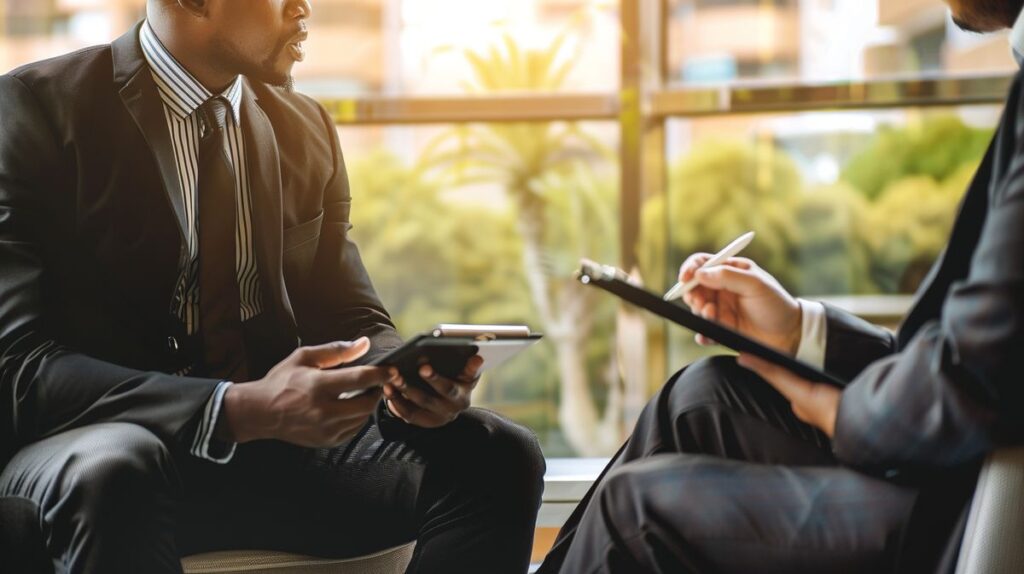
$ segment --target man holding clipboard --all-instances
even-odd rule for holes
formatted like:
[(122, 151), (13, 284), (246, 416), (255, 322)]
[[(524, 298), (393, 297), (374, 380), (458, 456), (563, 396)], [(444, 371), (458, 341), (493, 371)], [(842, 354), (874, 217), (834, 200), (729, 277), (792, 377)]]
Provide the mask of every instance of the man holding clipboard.
[[(694, 312), (761, 343), (768, 350), (697, 361), (675, 375), (645, 408), (632, 434), (561, 531), (540, 573), (747, 572), (767, 573), (952, 572), (981, 460), (996, 446), (1021, 443), (1024, 431), (1024, 138), (1024, 89), (1018, 72), (998, 131), (964, 198), (947, 247), (919, 289), (914, 306), (895, 334), (839, 310), (794, 298), (750, 259), (732, 258), (706, 269), (709, 254), (694, 254), (682, 265), (679, 282), (699, 282), (683, 299)], [(1018, 63), (1024, 62), (1024, 20), (1021, 0), (949, 0), (957, 25), (982, 32), (1012, 26), (1011, 43)], [(811, 365), (846, 383), (844, 387), (811, 380), (762, 357), (774, 352), (790, 356), (790, 365)]]

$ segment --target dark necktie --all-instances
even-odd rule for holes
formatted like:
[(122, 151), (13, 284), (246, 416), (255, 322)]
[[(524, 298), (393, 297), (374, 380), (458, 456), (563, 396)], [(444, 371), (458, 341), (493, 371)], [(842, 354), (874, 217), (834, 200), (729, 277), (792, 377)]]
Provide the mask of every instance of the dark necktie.
[(240, 312), (240, 295), (236, 272), (236, 249), (235, 245), (236, 223), (235, 176), (227, 155), (226, 119), (229, 108), (223, 97), (214, 97), (200, 107), (204, 127), (199, 153), (198, 210), (200, 334), (204, 355), (205, 375), (244, 383), (249, 379)]

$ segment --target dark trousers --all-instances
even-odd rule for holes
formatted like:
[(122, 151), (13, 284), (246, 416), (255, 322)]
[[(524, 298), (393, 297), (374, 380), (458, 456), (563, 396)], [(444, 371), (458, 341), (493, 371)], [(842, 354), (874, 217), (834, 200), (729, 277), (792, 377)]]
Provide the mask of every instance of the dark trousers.
[(718, 357), (696, 362), (671, 380), (645, 408), (633, 433), (566, 524), (540, 571), (544, 574), (729, 572), (740, 573), (850, 573), (930, 570), (942, 552), (942, 542), (960, 515), (956, 500), (950, 513), (934, 512), (927, 527), (913, 529), (934, 539), (918, 540), (909, 531), (922, 490), (871, 477), (837, 465), (827, 436), (795, 418), (787, 401), (759, 377), (737, 365), (732, 358)]
[(472, 409), (444, 429), (424, 431), (402, 442), (384, 440), (372, 423), (346, 445), (331, 449), (306, 449), (271, 440), (241, 445), (229, 465), (219, 465), (188, 456), (174, 456), (155, 436), (139, 426), (115, 423), (85, 427), (46, 439), (21, 450), (0, 474), (0, 573), (40, 572), (161, 574), (181, 572), (180, 556), (201, 552), (230, 549), (266, 549), (326, 557), (358, 556), (414, 540), (418, 541), (409, 572), (525, 573), (543, 486), (544, 461), (533, 433), (486, 410)]

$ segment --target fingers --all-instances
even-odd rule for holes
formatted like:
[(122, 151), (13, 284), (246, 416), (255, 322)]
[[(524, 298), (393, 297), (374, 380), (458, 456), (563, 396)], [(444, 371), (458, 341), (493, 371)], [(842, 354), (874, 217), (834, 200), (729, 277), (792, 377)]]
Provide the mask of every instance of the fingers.
[(397, 416), (409, 424), (425, 428), (436, 428), (446, 425), (458, 417), (458, 412), (440, 414), (433, 410), (421, 406), (411, 397), (415, 396), (422, 399), (422, 395), (417, 395), (415, 391), (424, 392), (407, 386), (400, 392), (390, 385), (385, 385), (384, 394), (388, 403), (388, 408)]
[(737, 305), (738, 303), (735, 297), (723, 297), (719, 299), (718, 312), (718, 322), (734, 330), (743, 330), (740, 323), (741, 317), (741, 313)]
[(469, 382), (475, 382), (479, 377), (480, 371), (484, 364), (484, 359), (480, 355), (476, 355), (468, 360), (464, 369), (459, 378), (464, 381)]
[[(714, 297), (721, 288), (698, 284), (697, 286), (683, 295), (683, 301), (692, 309), (699, 308)], [(734, 257), (726, 260), (722, 265), (735, 268), (746, 271), (751, 271), (757, 269), (756, 263), (749, 259), (740, 257)], [(707, 254), (698, 254), (699, 258), (694, 261), (702, 263), (691, 269), (687, 268), (688, 261), (684, 266), (680, 273), (681, 278), (685, 275), (684, 282), (688, 281), (695, 276), (699, 269), (711, 257), (703, 257)]]
[(695, 312), (709, 301), (714, 300), (717, 296), (717, 292), (702, 286), (698, 286), (683, 295), (683, 301)]
[(469, 407), (469, 391), (463, 386), (468, 386), (472, 383), (457, 381), (436, 375), (431, 371), (426, 371), (433, 374), (421, 378), (434, 390), (434, 394), (415, 385), (408, 384), (400, 380), (395, 386), (404, 397), (420, 408), (436, 415), (441, 419), (452, 420), (460, 412)]
[(322, 401), (322, 411), (321, 416), (330, 421), (342, 421), (367, 417), (373, 413), (382, 395), (382, 389), (378, 387), (368, 390), (359, 396), (344, 400), (334, 399), (329, 399)]
[(353, 362), (363, 356), (370, 349), (370, 341), (366, 336), (354, 341), (336, 341), (322, 345), (303, 347), (296, 350), (292, 355), (298, 364), (321, 369), (326, 369)]
[(724, 290), (741, 295), (755, 295), (766, 286), (761, 277), (751, 269), (744, 269), (727, 265), (721, 265), (708, 268), (703, 268), (697, 271), (695, 276), (701, 285), (710, 289), (719, 290)]
[(755, 372), (790, 401), (793, 412), (801, 420), (818, 428), (830, 437), (834, 436), (836, 422), (842, 391), (830, 385), (811, 382), (798, 376), (783, 368), (748, 354), (741, 354), (737, 359), (739, 364)]
[[(439, 395), (450, 400), (455, 400), (461, 392), (455, 381), (438, 375), (430, 365), (423, 365), (419, 371), (420, 377)], [(429, 394), (419, 390), (414, 387), (410, 387), (412, 391), (416, 392), (417, 396), (421, 393), (429, 397)], [(415, 399), (412, 395), (406, 394), (421, 406), (429, 406)]]
[(406, 422), (410, 424), (427, 428), (432, 428), (433, 421), (427, 419), (423, 411), (410, 401), (397, 392), (392, 390), (389, 392), (390, 387), (385, 387), (385, 394), (388, 403), (387, 407), (397, 416)]
[(411, 424), (428, 428), (435, 428), (448, 424), (470, 406), (470, 395), (478, 379), (478, 373), (483, 364), (483, 359), (477, 356), (470, 359), (458, 378), (453, 379), (439, 375), (430, 365), (423, 365), (419, 371), (420, 378), (433, 392), (408, 383), (402, 379), (386, 384), (383, 391), (395, 414)]
[(680, 269), (678, 278), (681, 283), (685, 283), (692, 279), (696, 270), (703, 266), (707, 261), (711, 259), (712, 255), (707, 253), (695, 253), (687, 258), (681, 266)]
[(728, 266), (746, 270), (756, 269), (757, 267), (755, 262), (749, 258), (741, 257), (731, 257), (722, 264)]
[[(690, 281), (694, 276), (697, 270), (704, 266), (713, 256), (706, 253), (695, 253), (688, 258), (682, 265), (679, 272), (678, 280), (683, 283)], [(731, 257), (721, 264), (747, 270), (757, 268), (753, 260), (743, 257)]]
[(389, 368), (362, 366), (331, 370), (320, 371), (313, 373), (314, 385), (318, 392), (335, 399), (342, 393), (382, 386), (389, 381), (397, 379), (398, 375), (397, 370)]

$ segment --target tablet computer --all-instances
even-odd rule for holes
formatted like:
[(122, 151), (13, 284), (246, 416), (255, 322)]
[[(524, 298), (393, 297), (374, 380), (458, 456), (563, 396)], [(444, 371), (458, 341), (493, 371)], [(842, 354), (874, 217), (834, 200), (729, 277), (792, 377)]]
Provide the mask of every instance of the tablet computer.
[(528, 326), (514, 325), (478, 325), (442, 324), (427, 332), (417, 335), (398, 348), (372, 361), (370, 365), (396, 367), (407, 382), (428, 391), (434, 391), (417, 373), (423, 364), (430, 364), (437, 373), (448, 378), (454, 378), (461, 374), (470, 358), (479, 354), (484, 360), (480, 373), (496, 368), (541, 339), (544, 335), (531, 332)]
[(841, 388), (846, 387), (846, 381), (783, 353), (722, 324), (699, 316), (675, 301), (666, 301), (659, 295), (635, 285), (625, 272), (612, 266), (604, 265), (583, 259), (577, 277), (582, 283), (604, 289), (628, 302), (693, 331), (699, 333), (732, 350), (750, 354), (785, 368), (797, 375), (810, 381), (828, 384)]

